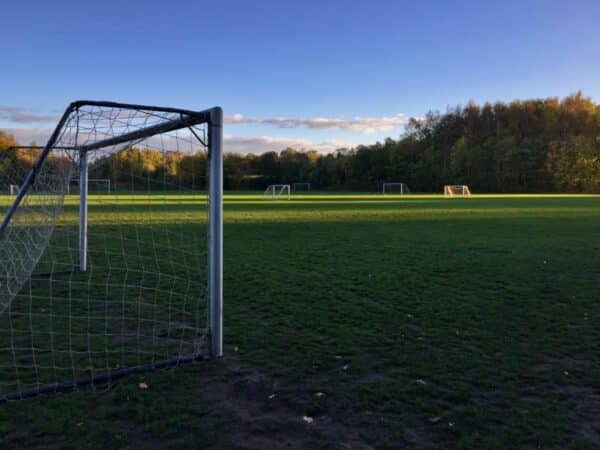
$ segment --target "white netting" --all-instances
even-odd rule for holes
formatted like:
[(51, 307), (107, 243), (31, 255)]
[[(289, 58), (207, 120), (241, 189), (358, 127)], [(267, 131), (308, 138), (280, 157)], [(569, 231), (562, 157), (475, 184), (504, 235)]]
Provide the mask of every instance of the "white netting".
[[(34, 179), (0, 235), (0, 398), (11, 393), (34, 390), (87, 378), (105, 381), (111, 374), (142, 366), (158, 366), (167, 361), (193, 359), (204, 352), (206, 327), (207, 283), (207, 223), (208, 219), (206, 135), (204, 125), (180, 112), (85, 104), (70, 112), (55, 143), (35, 173)], [(22, 185), (34, 163), (42, 153), (41, 149), (15, 149), (0, 156), (0, 218), (5, 216), (16, 199), (10, 192), (10, 185)], [(80, 175), (80, 151), (87, 149), (87, 161), (91, 180), (110, 180), (110, 191), (105, 181), (97, 191), (90, 187), (88, 199), (87, 266), (85, 271), (80, 270), (79, 187), (69, 194), (69, 184)], [(161, 125), (183, 121), (185, 125), (167, 128), (160, 134)], [(123, 136), (134, 139), (122, 141)]]

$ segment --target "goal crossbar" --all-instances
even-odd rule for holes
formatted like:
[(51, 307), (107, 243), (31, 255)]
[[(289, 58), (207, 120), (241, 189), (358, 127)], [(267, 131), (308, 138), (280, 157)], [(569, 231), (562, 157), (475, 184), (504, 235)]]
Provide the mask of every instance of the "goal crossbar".
[[(162, 133), (188, 127), (202, 123), (222, 127), (222, 113), (220, 107), (197, 112), (187, 110), (171, 108), (161, 108), (153, 106), (122, 104), (114, 102), (88, 101), (83, 100), (71, 103), (65, 111), (43, 150), (21, 186), (17, 196), (0, 225), (0, 236), (1, 236), (34, 179), (57, 140), (68, 118), (72, 112), (83, 106), (92, 106), (131, 109), (137, 109), (151, 111), (174, 112), (180, 114), (180, 118), (137, 130), (107, 139), (85, 145), (71, 147), (70, 149), (85, 152), (96, 149), (113, 146)], [(213, 117), (218, 109), (221, 116), (217, 124)]]

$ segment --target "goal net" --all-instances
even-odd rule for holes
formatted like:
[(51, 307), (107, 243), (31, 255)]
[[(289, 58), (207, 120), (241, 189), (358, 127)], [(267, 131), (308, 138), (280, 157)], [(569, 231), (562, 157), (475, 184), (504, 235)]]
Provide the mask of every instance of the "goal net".
[(383, 195), (390, 194), (398, 194), (403, 195), (409, 193), (410, 191), (406, 183), (400, 182), (387, 182), (383, 184), (382, 191)]
[(265, 191), (264, 190), (263, 197), (266, 199), (277, 200), (283, 197), (289, 200), (290, 198), (290, 184), (278, 184), (276, 185), (269, 185)]
[(465, 196), (470, 196), (471, 194), (469, 187), (466, 185), (445, 185), (444, 188), (444, 197)]
[(299, 192), (307, 192), (311, 190), (311, 183), (307, 182), (295, 182), (297, 183), (293, 183), (293, 191), (294, 193)]
[[(9, 167), (0, 161), (0, 181), (20, 186), (16, 196), (1, 199), (0, 250), (0, 402), (87, 385), (106, 387), (114, 378), (137, 371), (181, 364), (222, 353), (222, 207), (221, 108), (196, 111), (102, 102), (80, 101), (69, 105), (44, 149), (17, 150)], [(87, 190), (93, 179), (108, 180), (119, 189), (97, 195)], [(74, 177), (79, 180), (78, 195), (65, 196)]]

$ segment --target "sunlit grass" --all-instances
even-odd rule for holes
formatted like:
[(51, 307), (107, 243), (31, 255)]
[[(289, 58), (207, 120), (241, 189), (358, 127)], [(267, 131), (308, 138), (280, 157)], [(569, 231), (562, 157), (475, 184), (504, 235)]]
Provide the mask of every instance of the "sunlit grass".
[[(386, 431), (372, 445), (385, 448), (416, 447), (425, 436), (433, 448), (596, 448), (599, 431), (594, 401), (600, 390), (600, 294), (600, 195), (475, 195), (469, 198), (444, 199), (442, 195), (384, 196), (380, 194), (311, 193), (277, 201), (266, 200), (259, 194), (226, 193), (225, 200), (225, 354), (278, 381), (295, 398), (323, 391), (327, 401), (311, 404), (309, 414), (327, 416), (368, 432), (375, 422)], [(204, 421), (203, 378), (219, 364), (214, 363), (144, 376), (161, 394), (136, 389), (139, 378), (131, 377), (109, 393), (91, 395), (84, 392), (14, 404), (0, 412), (0, 430), (11, 445), (39, 445), (51, 436), (56, 444), (126, 447), (132, 445), (130, 436), (104, 436), (115, 420), (139, 426), (151, 442), (169, 443), (177, 434), (185, 447), (210, 446), (215, 422)], [(90, 196), (90, 225), (104, 227), (130, 224), (127, 211), (133, 204), (161, 211), (160, 226), (205, 220), (198, 206), (203, 196)], [(66, 197), (64, 221), (76, 223), (78, 197)], [(62, 413), (69, 410), (69, 417), (85, 417), (82, 427)], [(167, 417), (173, 418), (169, 432), (160, 427)], [(21, 424), (28, 423), (26, 434)]]

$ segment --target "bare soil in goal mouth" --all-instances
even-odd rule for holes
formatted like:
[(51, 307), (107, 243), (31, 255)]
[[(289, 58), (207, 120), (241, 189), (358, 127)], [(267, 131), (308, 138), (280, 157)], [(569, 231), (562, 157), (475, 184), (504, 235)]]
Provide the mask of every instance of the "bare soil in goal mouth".
[(378, 424), (376, 418), (361, 414), (361, 417), (340, 416), (332, 399), (322, 392), (309, 392), (299, 387), (285, 386), (275, 379), (265, 375), (255, 368), (243, 364), (229, 355), (219, 361), (219, 373), (204, 381), (201, 393), (202, 399), (213, 406), (212, 412), (231, 414), (232, 420), (220, 427), (217, 434), (220, 444), (239, 449), (352, 449), (363, 450), (379, 448), (378, 442), (387, 437), (388, 431), (385, 427)]

